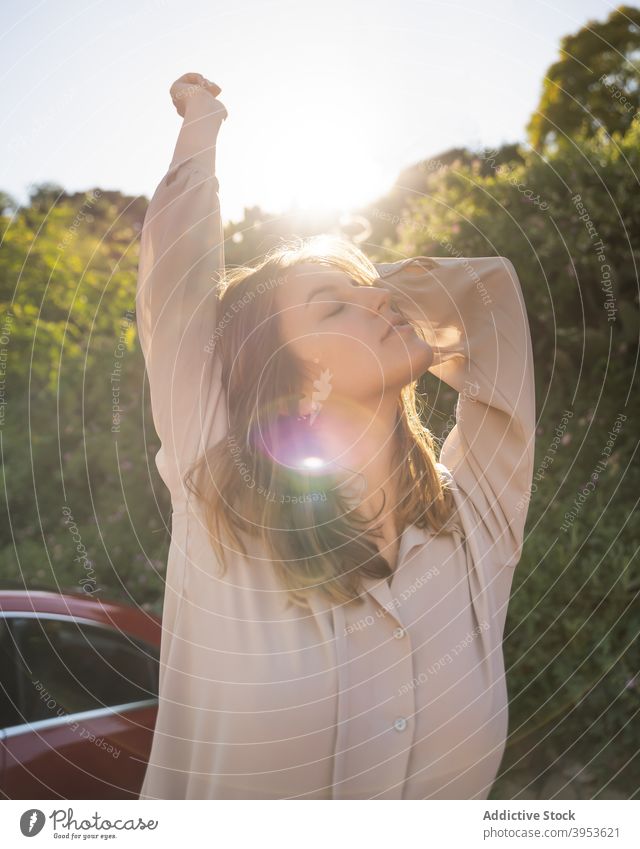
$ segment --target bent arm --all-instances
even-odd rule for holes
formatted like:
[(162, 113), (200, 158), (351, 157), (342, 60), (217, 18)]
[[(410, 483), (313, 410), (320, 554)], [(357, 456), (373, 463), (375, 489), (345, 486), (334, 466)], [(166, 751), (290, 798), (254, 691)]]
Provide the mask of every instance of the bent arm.
[(224, 105), (203, 88), (190, 97), (169, 168), (157, 187), (147, 210), (141, 236), (136, 303), (137, 326), (149, 381), (153, 421), (162, 445), (155, 460), (175, 504), (184, 497), (181, 476), (199, 451), (202, 437), (222, 401), (215, 358), (206, 348), (216, 323), (217, 302), (216, 285), (224, 268), (224, 240), (220, 209), (218, 180), (215, 174), (216, 140), (222, 121), (228, 116)]
[(503, 565), (515, 566), (520, 558), (534, 462), (535, 414), (535, 393), (532, 349), (526, 309), (518, 277), (512, 263), (504, 257), (454, 258), (415, 257), (397, 264), (399, 271), (393, 275), (393, 264), (383, 266), (382, 277), (391, 272), (387, 279), (401, 306), (419, 326), (435, 353), (429, 371), (458, 392), (455, 426), (445, 438), (439, 461), (450, 470), (462, 503), (490, 535), (492, 555)]

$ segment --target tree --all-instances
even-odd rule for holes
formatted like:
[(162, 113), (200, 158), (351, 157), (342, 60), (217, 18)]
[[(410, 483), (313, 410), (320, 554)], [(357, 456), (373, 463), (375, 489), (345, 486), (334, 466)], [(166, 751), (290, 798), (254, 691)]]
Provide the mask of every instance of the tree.
[(601, 125), (610, 134), (615, 131), (625, 132), (640, 113), (640, 9), (622, 5), (613, 11), (605, 22), (590, 21), (575, 34), (563, 38), (560, 49), (561, 58), (549, 68), (544, 80), (541, 99), (526, 129), (532, 146), (539, 151), (550, 145), (561, 144), (568, 136), (571, 140), (579, 131), (593, 131)]

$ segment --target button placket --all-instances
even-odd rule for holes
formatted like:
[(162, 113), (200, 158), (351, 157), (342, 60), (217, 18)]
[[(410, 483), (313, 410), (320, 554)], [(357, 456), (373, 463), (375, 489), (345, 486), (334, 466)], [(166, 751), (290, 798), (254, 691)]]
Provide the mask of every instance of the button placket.
[(398, 656), (398, 661), (390, 678), (390, 684), (393, 688), (394, 697), (387, 705), (386, 713), (388, 718), (387, 735), (390, 756), (389, 767), (389, 789), (384, 798), (402, 798), (406, 780), (413, 740), (415, 707), (414, 668), (413, 652), (409, 635), (403, 626), (399, 626), (394, 629), (392, 640), (387, 635), (387, 642)]
[[(366, 627), (347, 632), (344, 623), (335, 632), (341, 634), (338, 656), (340, 685), (338, 736), (335, 755), (333, 798), (367, 798), (369, 793), (376, 798), (402, 799), (413, 742), (415, 709), (414, 660), (410, 636), (401, 619), (395, 596), (402, 589), (398, 574), (391, 588), (386, 580), (363, 578), (363, 586), (380, 608)], [(410, 525), (403, 533), (398, 555), (398, 570), (427, 539), (427, 532)], [(363, 672), (359, 664), (370, 664), (373, 656), (383, 666)], [(359, 681), (357, 693), (352, 688), (354, 679)], [(384, 685), (379, 682), (382, 674)]]
[[(415, 685), (414, 657), (409, 632), (402, 621), (399, 606), (395, 605), (393, 596), (401, 591), (401, 582), (396, 579), (391, 587), (385, 582), (385, 588), (376, 597), (386, 611), (383, 617), (391, 625), (395, 626), (387, 638), (388, 643), (398, 655), (398, 663), (395, 668), (392, 682), (395, 698), (388, 703), (388, 737), (390, 748), (397, 753), (392, 759), (394, 784), (390, 780), (388, 793), (385, 798), (402, 798), (406, 781), (415, 728), (416, 697)], [(398, 569), (426, 544), (426, 531), (410, 525), (403, 534), (398, 559)], [(389, 620), (389, 613), (394, 618)], [(402, 579), (400, 572), (397, 576)]]
[[(333, 799), (357, 798), (402, 799), (411, 755), (415, 708), (415, 695), (413, 687), (413, 657), (410, 636), (399, 621), (379, 611), (367, 615), (365, 628), (347, 628), (349, 617), (341, 624), (336, 610), (336, 632), (341, 635), (342, 658), (338, 655), (340, 686), (338, 721), (338, 738), (334, 753)], [(394, 623), (403, 630), (403, 639), (395, 639), (392, 634)], [(403, 726), (403, 733), (399, 733), (399, 726)]]

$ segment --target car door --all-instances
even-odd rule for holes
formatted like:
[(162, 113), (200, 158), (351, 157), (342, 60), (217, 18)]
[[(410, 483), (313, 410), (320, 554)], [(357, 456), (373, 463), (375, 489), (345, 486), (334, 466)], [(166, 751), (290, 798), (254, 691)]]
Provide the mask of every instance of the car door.
[(0, 746), (3, 758), (2, 789), (7, 799), (58, 798), (83, 799), (136, 798), (144, 776), (157, 711), (158, 649), (103, 624), (64, 615), (5, 612), (0, 619), (0, 661), (2, 668), (0, 692)]

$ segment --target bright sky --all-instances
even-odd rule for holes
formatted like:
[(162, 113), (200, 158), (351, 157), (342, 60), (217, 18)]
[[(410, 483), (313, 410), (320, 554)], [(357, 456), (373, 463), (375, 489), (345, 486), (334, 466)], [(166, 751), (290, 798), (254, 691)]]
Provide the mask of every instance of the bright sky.
[(2, 0), (0, 11), (0, 113), (3, 121), (1, 187), (24, 204), (29, 183), (56, 181), (68, 191), (84, 191), (94, 187), (150, 197), (169, 164), (180, 123), (167, 91), (175, 78), (186, 72), (199, 72), (220, 85), (229, 116), (221, 128), (217, 152), (223, 218), (239, 220), (245, 206), (257, 205), (277, 214), (295, 202), (305, 208), (348, 208), (376, 199), (392, 185), (403, 167), (457, 145), (488, 146), (524, 139), (524, 127), (537, 102), (545, 69), (557, 58), (560, 38), (592, 20), (603, 20), (620, 3), (601, 0), (327, 0), (139, 0)]

